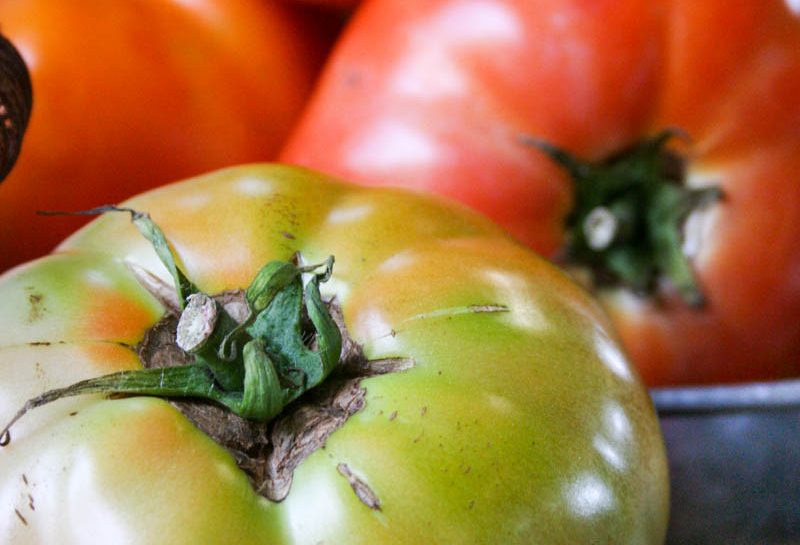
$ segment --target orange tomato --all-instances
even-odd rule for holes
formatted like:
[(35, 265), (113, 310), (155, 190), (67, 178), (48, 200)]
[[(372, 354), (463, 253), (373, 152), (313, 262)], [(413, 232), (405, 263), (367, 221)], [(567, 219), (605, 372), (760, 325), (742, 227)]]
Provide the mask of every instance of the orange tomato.
[(0, 188), (0, 270), (50, 251), (55, 244), (84, 221), (75, 218), (43, 219), (35, 215), (36, 210), (78, 210), (118, 201), (132, 193), (221, 166), (272, 158), (306, 99), (332, 35), (317, 20), (305, 12), (277, 1), (255, 0), (142, 1), (122, 2), (114, 0), (1, 0), (0, 5), (0, 28), (19, 50), (30, 68), (34, 91), (33, 113), (17, 166)]

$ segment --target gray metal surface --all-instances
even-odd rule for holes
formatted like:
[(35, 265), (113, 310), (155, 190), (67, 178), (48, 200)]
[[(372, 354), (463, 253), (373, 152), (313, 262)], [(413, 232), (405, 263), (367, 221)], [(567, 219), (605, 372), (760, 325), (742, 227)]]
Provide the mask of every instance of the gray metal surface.
[(800, 544), (800, 381), (775, 381), (777, 382), (729, 386), (652, 389), (651, 393), (658, 411), (667, 447), (671, 477), (671, 514), (667, 545), (717, 544), (734, 545), (777, 545)]

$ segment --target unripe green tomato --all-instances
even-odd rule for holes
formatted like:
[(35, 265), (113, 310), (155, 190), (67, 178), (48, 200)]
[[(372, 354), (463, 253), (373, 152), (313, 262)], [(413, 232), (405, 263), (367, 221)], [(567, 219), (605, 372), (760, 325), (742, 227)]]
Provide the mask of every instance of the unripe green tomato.
[[(203, 433), (166, 400), (153, 397), (88, 395), (63, 399), (32, 411), (13, 426), (11, 442), (0, 450), (0, 541), (7, 544), (34, 543), (350, 545), (489, 544), (662, 544), (667, 521), (668, 485), (664, 445), (648, 393), (625, 357), (601, 307), (563, 273), (514, 242), (492, 223), (454, 205), (407, 192), (358, 188), (303, 169), (274, 165), (251, 165), (219, 171), (137, 196), (124, 205), (148, 213), (164, 232), (183, 271), (209, 295), (246, 287), (263, 264), (301, 252), (309, 263), (336, 256), (332, 279), (323, 285), (323, 297), (338, 299), (348, 331), (370, 360), (398, 358), (411, 363), (407, 369), (362, 379), (363, 406), (296, 467), (287, 497), (278, 503), (259, 495), (229, 452)], [(151, 246), (122, 214), (105, 214), (68, 239), (52, 254), (8, 272), (0, 280), (0, 418), (7, 421), (30, 397), (86, 378), (142, 365), (134, 349), (166, 310), (131, 271), (146, 269), (169, 283), (170, 277)]]

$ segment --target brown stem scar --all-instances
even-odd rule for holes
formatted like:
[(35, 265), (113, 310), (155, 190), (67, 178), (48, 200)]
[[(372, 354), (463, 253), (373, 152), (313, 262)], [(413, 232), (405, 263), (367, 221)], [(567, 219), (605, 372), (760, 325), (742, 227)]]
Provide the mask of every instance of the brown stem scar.
[[(348, 335), (339, 303), (335, 299), (327, 303), (332, 317), (342, 333), (342, 351), (337, 369), (321, 384), (287, 407), (270, 423), (258, 423), (244, 419), (214, 404), (195, 400), (173, 400), (172, 404), (182, 412), (193, 424), (226, 449), (249, 478), (254, 490), (271, 501), (281, 502), (288, 494), (292, 483), (294, 470), (312, 453), (324, 446), (329, 436), (366, 405), (366, 389), (360, 385), (362, 380), (369, 377), (408, 370), (414, 366), (414, 360), (409, 358), (391, 358), (372, 360), (366, 358), (360, 345)], [(172, 312), (149, 329), (136, 351), (145, 368), (184, 365), (193, 362), (193, 356), (180, 349), (176, 343), (177, 313)], [(238, 290), (221, 293), (214, 298), (224, 307), (239, 304), (244, 300), (244, 292)]]
[(361, 479), (354, 475), (347, 464), (341, 463), (337, 465), (337, 471), (346, 478), (352, 489), (360, 501), (373, 510), (381, 511), (381, 504), (380, 500), (372, 489)]

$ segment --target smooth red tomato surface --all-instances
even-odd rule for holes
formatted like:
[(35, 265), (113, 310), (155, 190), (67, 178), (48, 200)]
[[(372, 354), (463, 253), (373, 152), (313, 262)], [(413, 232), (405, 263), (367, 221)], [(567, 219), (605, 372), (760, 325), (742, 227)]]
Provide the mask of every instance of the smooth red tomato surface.
[(265, 0), (135, 1), (96, 0), (60, 1), (32, 0), (1, 0), (0, 27), (28, 62), (34, 89), (34, 109), (20, 158), (13, 172), (0, 187), (0, 270), (45, 253), (83, 221), (74, 218), (55, 221), (35, 216), (36, 210), (79, 210), (122, 199), (138, 191), (221, 166), (273, 157), (307, 96), (331, 35), (316, 19), (285, 3)]
[(561, 169), (523, 139), (530, 136), (553, 143), (586, 160), (601, 161), (669, 127), (689, 134), (683, 152), (688, 187), (719, 186), (725, 199), (690, 216), (685, 225), (685, 247), (708, 304), (693, 310), (668, 291), (658, 302), (615, 287), (600, 292), (633, 357), (650, 385), (745, 380), (791, 376), (800, 372), (800, 183), (800, 9), (782, 0), (737, 2), (548, 0), (543, 2), (454, 0), (422, 1), (374, 0), (361, 8), (332, 56), (315, 95), (283, 153), (282, 160), (313, 167), (371, 185), (405, 186), (434, 191), (459, 200), (490, 216), (527, 245), (552, 257), (564, 245), (564, 221), (572, 205), (572, 185)]

